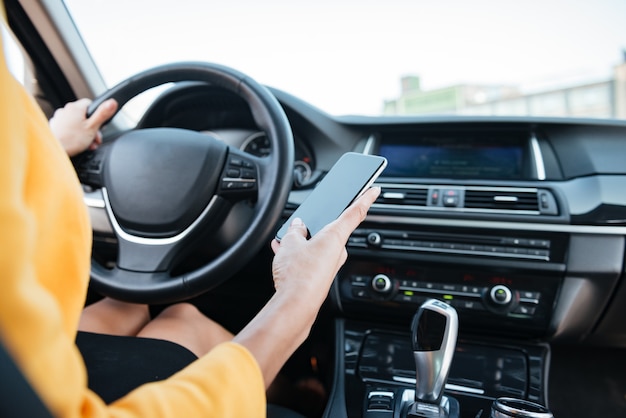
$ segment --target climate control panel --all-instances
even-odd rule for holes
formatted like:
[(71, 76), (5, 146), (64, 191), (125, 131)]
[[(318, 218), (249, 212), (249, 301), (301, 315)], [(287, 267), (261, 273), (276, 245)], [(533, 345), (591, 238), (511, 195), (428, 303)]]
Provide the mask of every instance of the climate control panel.
[(527, 331), (534, 335), (543, 335), (547, 332), (554, 302), (560, 283), (559, 275), (534, 273), (523, 274), (500, 271), (483, 271), (475, 269), (449, 268), (426, 268), (403, 264), (383, 266), (369, 261), (353, 261), (344, 268), (340, 274), (338, 282), (342, 306), (347, 313), (397, 315), (407, 315), (414, 312), (425, 301), (430, 298), (439, 299), (455, 307), (459, 313), (461, 322), (467, 326), (495, 330), (501, 329), (512, 332)]

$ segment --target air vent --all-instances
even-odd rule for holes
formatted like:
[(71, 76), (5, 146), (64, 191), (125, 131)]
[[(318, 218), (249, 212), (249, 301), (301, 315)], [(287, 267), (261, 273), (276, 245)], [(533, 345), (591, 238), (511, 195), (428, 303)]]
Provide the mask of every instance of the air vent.
[(432, 211), (464, 213), (482, 213), (512, 215), (545, 215), (554, 216), (559, 214), (556, 200), (552, 192), (546, 189), (538, 189), (530, 187), (469, 186), (457, 185), (436, 185), (379, 183), (381, 194), (375, 203), (376, 207), (383, 208), (402, 209), (424, 211)]
[(539, 211), (537, 191), (517, 191), (495, 190), (474, 190), (468, 188), (465, 192), (464, 208), (481, 209), (505, 210), (518, 211)]
[(382, 187), (381, 194), (375, 203), (391, 205), (414, 206), (426, 206), (428, 197), (428, 188), (396, 188)]

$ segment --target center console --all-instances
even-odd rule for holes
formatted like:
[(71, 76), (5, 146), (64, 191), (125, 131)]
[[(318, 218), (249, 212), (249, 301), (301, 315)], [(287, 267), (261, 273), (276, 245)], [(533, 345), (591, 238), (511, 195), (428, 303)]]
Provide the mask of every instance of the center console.
[[(353, 234), (348, 245), (350, 257), (335, 281), (332, 295), (344, 318), (336, 320), (337, 355), (341, 377), (336, 380), (330, 416), (377, 418), (401, 418), (400, 412), (415, 392), (416, 374), (410, 331), (411, 318), (425, 301), (434, 299), (453, 307), (458, 311), (459, 337), (444, 393), (459, 403), (462, 418), (488, 417), (495, 399), (506, 397), (545, 405), (547, 401), (547, 375), (550, 353), (549, 345), (535, 342), (545, 340), (554, 332), (550, 325), (562, 283), (567, 237), (563, 235), (502, 230), (497, 233), (457, 228), (453, 231), (424, 228), (400, 231), (391, 224), (382, 226), (366, 223)], [(337, 408), (346, 410), (337, 415)]]
[(495, 399), (511, 399), (545, 405), (547, 401), (547, 381), (550, 353), (549, 345), (541, 342), (549, 340), (554, 333), (553, 317), (564, 279), (569, 236), (564, 233), (501, 228), (485, 230), (473, 228), (422, 225), (418, 227), (369, 220), (354, 232), (348, 243), (349, 258), (337, 277), (332, 292), (333, 301), (343, 315), (336, 322), (336, 380), (326, 417), (401, 418), (415, 395), (416, 373), (410, 328), (412, 318), (423, 303), (433, 299), (452, 307), (458, 312), (459, 336), (445, 389), (445, 397), (458, 401), (460, 418), (489, 418)]
[[(336, 324), (336, 373), (333, 392), (325, 417), (401, 418), (402, 407), (412, 400), (415, 394), (416, 375), (409, 324), (405, 327), (387, 325), (372, 326), (360, 321), (337, 319)], [(457, 343), (445, 390), (446, 395), (459, 403), (460, 418), (487, 418), (494, 400), (503, 397), (527, 400), (546, 405), (547, 370), (550, 348), (544, 344), (515, 344), (503, 339), (484, 339), (480, 341), (460, 338)]]

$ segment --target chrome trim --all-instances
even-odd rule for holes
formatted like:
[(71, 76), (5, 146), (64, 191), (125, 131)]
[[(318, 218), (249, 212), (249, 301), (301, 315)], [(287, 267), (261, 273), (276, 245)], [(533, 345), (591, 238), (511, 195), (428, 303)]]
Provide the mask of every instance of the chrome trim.
[(100, 198), (98, 198), (94, 191), (89, 193), (85, 193), (83, 197), (83, 200), (86, 205), (90, 208), (94, 208), (103, 209), (105, 208), (105, 203), (100, 194)]
[(478, 394), (483, 394), (486, 392), (482, 389), (478, 389), (459, 385), (447, 383), (446, 386), (445, 384), (446, 389), (469, 393)]
[(478, 213), (501, 214), (533, 215), (541, 215), (540, 211), (524, 210), (489, 209), (467, 208), (442, 207), (438, 206), (425, 206), (405, 205), (401, 205), (385, 203), (376, 203), (371, 206), (377, 208), (406, 209), (425, 211), (432, 211), (464, 213)]
[(362, 154), (371, 155), (375, 147), (376, 143), (376, 139), (377, 139), (375, 135), (370, 135), (367, 140)]
[(448, 189), (446, 188), (480, 191), (491, 191), (536, 193), (540, 190), (535, 187), (531, 187), (489, 186), (475, 186), (452, 184), (412, 184), (400, 183), (376, 182), (375, 186), (405, 189)]
[(256, 182), (256, 179), (242, 178), (236, 177), (238, 178), (225, 177), (221, 179), (221, 183), (225, 182), (229, 182), (246, 183), (252, 183)]
[(217, 196), (213, 196), (209, 203), (195, 221), (180, 233), (174, 236), (165, 238), (152, 238), (140, 237), (130, 234), (123, 230), (117, 221), (112, 211), (106, 188), (102, 187), (102, 191), (103, 199), (109, 219), (117, 236), (125, 241), (143, 245), (154, 246), (170, 245), (179, 242), (189, 234), (204, 218), (217, 200)]
[(546, 178), (545, 167), (543, 158), (539, 144), (535, 132), (531, 136), (530, 141), (532, 153), (535, 164), (536, 172), (538, 180), (545, 180)]
[(113, 234), (114, 231), (107, 214), (105, 210), (105, 203), (102, 197), (102, 193), (99, 189), (94, 191), (83, 191), (83, 200), (88, 210), (92, 231), (105, 234)]
[(495, 229), (504, 229), (528, 231), (534, 230), (541, 232), (556, 232), (601, 235), (626, 235), (626, 226), (601, 226), (561, 224), (491, 221), (428, 218), (415, 216), (409, 217), (382, 215), (368, 215), (366, 221), (384, 224), (390, 224), (419, 225), (470, 228)]
[(405, 194), (401, 193), (390, 192), (386, 192), (382, 194), (382, 197), (386, 199), (403, 199), (405, 198)]
[[(486, 392), (482, 389), (478, 389), (449, 383), (446, 383), (445, 386), (446, 389), (451, 390), (468, 393), (477, 394), (483, 394)], [(391, 378), (395, 381), (403, 383), (416, 384), (416, 378), (410, 378), (398, 376), (394, 376)], [(414, 389), (405, 389), (405, 392), (412, 392), (411, 401), (414, 397)]]
[(372, 391), (368, 393), (368, 398), (370, 398), (374, 396), (385, 396), (389, 397), (393, 399), (394, 397), (394, 392), (388, 391)]
[[(415, 401), (415, 390), (413, 389), (404, 389), (401, 399), (403, 405), (407, 403), (411, 403)], [(413, 379), (413, 384), (415, 384), (415, 379)], [(394, 375), (394, 379), (395, 381), (395, 377)]]
[(514, 196), (494, 196), (493, 199), (494, 201), (499, 202), (517, 202), (519, 201), (518, 197)]
[(441, 248), (417, 247), (411, 247), (407, 246), (383, 244), (382, 249), (402, 250), (407, 251), (441, 253), (455, 254), (474, 255), (480, 255), (504, 258), (514, 258), (526, 260), (533, 260), (550, 261), (549, 256), (541, 256), (526, 254), (505, 253), (497, 252), (477, 251)]

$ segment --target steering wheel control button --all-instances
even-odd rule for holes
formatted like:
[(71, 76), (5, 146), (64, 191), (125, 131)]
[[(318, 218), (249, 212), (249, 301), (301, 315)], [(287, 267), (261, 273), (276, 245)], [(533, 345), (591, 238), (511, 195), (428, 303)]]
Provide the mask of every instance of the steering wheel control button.
[(491, 299), (495, 304), (503, 306), (511, 303), (512, 299), (512, 294), (511, 290), (507, 287), (502, 285), (497, 285), (499, 286), (494, 286), (491, 290), (489, 294)]
[(98, 187), (102, 186), (102, 178), (101, 178), (103, 162), (103, 157), (96, 151), (87, 151), (73, 158), (73, 162), (78, 176), (81, 182), (88, 185)]
[(257, 177), (254, 164), (241, 157), (231, 157), (228, 159), (228, 163), (224, 170), (220, 188), (223, 193), (225, 192), (228, 196), (242, 199), (251, 196), (256, 189), (257, 185), (256, 183)]
[(387, 276), (382, 274), (380, 274), (373, 277), (371, 285), (373, 290), (379, 293), (385, 294), (390, 292), (392, 288), (392, 283), (391, 279)]
[(239, 158), (233, 158), (229, 159), (229, 165), (235, 167), (242, 167), (243, 165), (243, 160)]
[(247, 169), (245, 169), (241, 171), (241, 177), (247, 179), (255, 179), (256, 177), (255, 173), (253, 170)]

